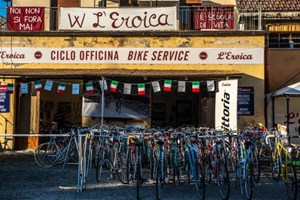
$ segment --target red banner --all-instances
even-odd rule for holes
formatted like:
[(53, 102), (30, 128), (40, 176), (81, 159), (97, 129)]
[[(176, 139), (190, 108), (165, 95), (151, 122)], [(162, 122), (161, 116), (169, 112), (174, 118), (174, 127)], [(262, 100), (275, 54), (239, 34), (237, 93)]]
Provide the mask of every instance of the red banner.
[(7, 16), (8, 29), (12, 31), (44, 31), (44, 18), (45, 8), (43, 7), (8, 7), (7, 12)]
[(197, 7), (199, 8), (195, 8), (194, 17), (194, 28), (195, 30), (208, 29), (234, 29), (234, 8), (232, 7)]

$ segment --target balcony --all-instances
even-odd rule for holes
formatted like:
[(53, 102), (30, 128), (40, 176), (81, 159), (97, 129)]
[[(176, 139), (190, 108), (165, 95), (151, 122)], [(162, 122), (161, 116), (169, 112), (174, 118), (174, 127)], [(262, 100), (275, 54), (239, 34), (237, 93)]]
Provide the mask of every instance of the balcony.
[[(252, 9), (239, 11), (236, 6), (206, 6), (199, 4), (195, 4), (195, 2), (202, 2), (197, 0), (186, 0), (186, 5), (180, 5), (180, 2), (176, 0), (172, 0), (164, 1), (164, 5), (154, 1), (140, 0), (139, 4), (144, 6), (136, 7), (98, 7), (84, 8), (88, 12), (89, 9), (98, 9), (104, 11), (107, 9), (116, 9), (120, 10), (135, 9), (144, 9), (147, 11), (151, 8), (169, 8), (169, 6), (176, 6), (176, 27), (171, 31), (254, 31), (267, 30), (267, 26), (271, 20), (275, 20), (279, 21), (285, 19), (289, 19), (300, 20), (300, 12), (286, 13), (275, 13), (263, 12), (260, 10), (254, 10)], [(59, 22), (68, 19), (61, 17), (60, 9), (56, 7), (44, 7), (43, 24), (43, 29), (38, 31), (66, 31), (59, 28)], [(7, 29), (6, 23), (2, 21), (1, 31), (19, 31), (21, 30)], [(22, 31), (28, 32), (32, 30), (23, 29)], [(3, 11), (7, 8), (0, 8), (0, 11)], [(193, 5), (189, 5), (188, 2), (193, 2)], [(164, 31), (158, 29), (154, 31)], [(152, 7), (157, 5), (159, 7)], [(108, 31), (104, 29), (101, 31)]]

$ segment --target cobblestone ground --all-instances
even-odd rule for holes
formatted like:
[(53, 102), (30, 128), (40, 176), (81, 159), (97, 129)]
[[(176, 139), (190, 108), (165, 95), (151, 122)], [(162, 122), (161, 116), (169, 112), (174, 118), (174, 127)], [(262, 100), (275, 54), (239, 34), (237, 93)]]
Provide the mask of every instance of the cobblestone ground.
[[(61, 166), (56, 166), (50, 169), (44, 169), (37, 166), (34, 160), (33, 154), (29, 152), (22, 153), (2, 152), (0, 155), (0, 200), (31, 199), (91, 199), (114, 200), (122, 200), (135, 199), (135, 184), (124, 185), (115, 180), (110, 180), (106, 177), (102, 183), (97, 183), (95, 179), (95, 170), (92, 170), (87, 178), (86, 185), (86, 189), (81, 193), (77, 193), (77, 167), (74, 165), (67, 165), (64, 170)], [(276, 183), (271, 179), (268, 168), (264, 168), (260, 182), (255, 185), (253, 199), (261, 200), (278, 199), (286, 200), (285, 185), (280, 181)], [(162, 199), (168, 200), (179, 199), (177, 200), (190, 199), (197, 199), (195, 192), (195, 186), (186, 184), (169, 184), (164, 186), (163, 190), (164, 194)], [(142, 186), (141, 199), (148, 200), (155, 199), (155, 184), (148, 182)], [(206, 199), (221, 199), (217, 188), (213, 183), (206, 186)], [(231, 181), (231, 187), (230, 200), (246, 199), (241, 194), (234, 181)]]

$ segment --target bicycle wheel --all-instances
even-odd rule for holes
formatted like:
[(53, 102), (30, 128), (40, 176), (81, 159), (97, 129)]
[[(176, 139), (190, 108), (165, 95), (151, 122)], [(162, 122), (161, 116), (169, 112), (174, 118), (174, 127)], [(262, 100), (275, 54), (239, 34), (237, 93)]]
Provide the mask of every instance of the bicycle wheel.
[(256, 149), (255, 151), (254, 149), (252, 157), (253, 167), (253, 174), (254, 178), (253, 176), (255, 182), (258, 182), (260, 178), (260, 167), (261, 169), (260, 162), (260, 158)]
[(68, 153), (68, 157), (71, 162), (78, 163), (79, 161), (79, 154), (76, 142), (74, 141), (76, 140), (72, 140), (69, 147)]
[(228, 199), (229, 197), (230, 191), (230, 187), (229, 176), (227, 167), (226, 163), (222, 160), (219, 160), (217, 166), (216, 164), (217, 170), (217, 178), (216, 176), (218, 187), (219, 187), (219, 191), (221, 195), (222, 199)]
[(46, 142), (48, 143), (43, 143), (38, 146), (34, 153), (34, 157), (37, 164), (41, 167), (45, 168), (49, 168), (55, 165), (57, 157), (57, 152), (59, 151), (57, 147), (54, 143), (50, 142)]
[(129, 182), (129, 176), (130, 160), (129, 151), (126, 153), (118, 153), (117, 156), (117, 161), (118, 165), (117, 172), (118, 177), (121, 183), (126, 184), (130, 183)]
[(253, 177), (253, 167), (252, 162), (247, 159), (246, 163), (243, 170), (244, 170), (244, 185), (246, 197), (248, 200), (252, 199), (253, 191), (253, 184), (254, 186)]
[(288, 165), (286, 170), (286, 174), (283, 173), (284, 179), (286, 179), (285, 182), (285, 188), (287, 196), (289, 200), (296, 200), (300, 198), (297, 198), (297, 176), (295, 167), (292, 165)]
[(103, 148), (101, 148), (103, 147), (99, 148), (99, 151), (97, 155), (98, 155), (96, 163), (96, 178), (97, 182), (100, 182), (102, 174), (103, 168), (103, 167), (105, 163), (104, 153), (105, 153)]
[(202, 200), (203, 199), (205, 198), (205, 180), (202, 167), (198, 162), (196, 162), (195, 169), (195, 182), (196, 190), (198, 198)]
[(136, 199), (139, 200), (140, 198), (140, 192), (142, 181), (141, 171), (142, 163), (140, 152), (141, 148), (140, 150), (138, 146), (137, 150), (136, 155), (137, 153), (136, 158), (137, 158), (136, 169), (136, 189), (137, 187), (136, 193), (137, 191), (136, 196), (137, 194)]
[(156, 199), (159, 200), (161, 199), (162, 194), (161, 189), (162, 191), (163, 174), (162, 168), (161, 164), (162, 166), (162, 161), (161, 159), (157, 161), (156, 164)]
[(273, 180), (275, 180), (277, 182), (279, 180), (281, 172), (281, 161), (277, 153), (278, 152), (273, 152), (274, 155), (272, 155), (271, 160), (271, 162), (272, 176)]

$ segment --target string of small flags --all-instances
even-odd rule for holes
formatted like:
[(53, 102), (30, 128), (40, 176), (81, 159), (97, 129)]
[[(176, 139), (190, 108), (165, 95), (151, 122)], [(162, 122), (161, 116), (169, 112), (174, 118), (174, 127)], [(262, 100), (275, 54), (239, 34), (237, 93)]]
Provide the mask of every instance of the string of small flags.
[[(212, 92), (216, 90), (216, 85), (214, 80), (205, 81), (175, 81), (167, 79), (168, 80), (163, 80), (163, 88), (161, 88), (160, 81), (158, 80), (146, 83), (121, 83), (115, 80), (109, 80), (110, 82), (109, 88), (108, 85), (107, 80), (91, 81), (84, 84), (85, 92), (88, 94), (93, 94), (95, 88), (94, 84), (99, 83), (101, 90), (113, 92), (113, 93), (118, 91), (118, 87), (122, 87), (123, 84), (123, 94), (129, 95), (132, 94), (132, 86), (135, 85), (137, 86), (137, 95), (146, 95), (146, 85), (149, 84), (151, 85), (154, 93), (162, 91), (167, 92), (172, 92), (174, 84), (173, 82), (177, 82), (177, 92), (181, 93), (186, 91), (186, 82), (192, 82), (192, 93), (200, 93), (200, 87), (201, 83), (206, 82), (208, 92)], [(71, 84), (70, 83), (60, 82), (55, 82), (51, 80), (46, 80), (44, 86), (42, 80), (38, 80), (33, 82), (34, 89), (37, 91), (41, 91), (43, 90), (48, 91), (52, 91), (54, 83), (57, 83), (57, 93), (62, 94), (65, 92), (67, 84)], [(14, 90), (14, 84), (10, 83), (4, 84), (6, 83), (0, 83), (0, 92), (5, 92), (9, 94), (13, 94)], [(30, 82), (28, 83), (20, 83), (20, 88), (21, 94), (29, 94), (29, 84), (33, 84)], [(72, 94), (76, 95), (80, 94), (80, 83), (71, 83), (72, 89)]]

